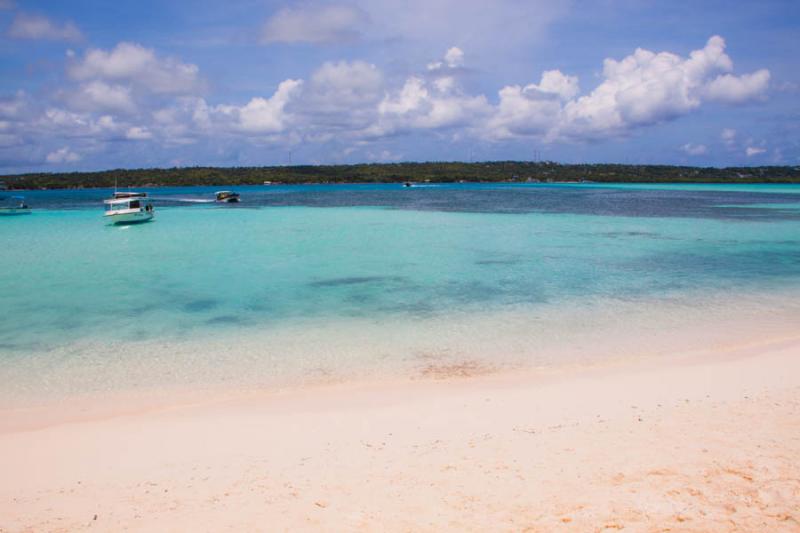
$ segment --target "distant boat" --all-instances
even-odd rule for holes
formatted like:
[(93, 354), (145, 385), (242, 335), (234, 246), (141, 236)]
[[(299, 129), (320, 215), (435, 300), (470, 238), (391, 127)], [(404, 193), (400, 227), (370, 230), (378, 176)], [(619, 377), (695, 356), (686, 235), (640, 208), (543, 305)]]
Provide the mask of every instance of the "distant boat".
[(215, 193), (217, 203), (218, 202), (229, 203), (236, 203), (240, 201), (240, 194), (232, 191), (219, 191)]
[(0, 216), (20, 215), (29, 214), (31, 213), (31, 209), (25, 202), (25, 198), (22, 196), (12, 196), (5, 202), (0, 204)]
[(106, 213), (103, 215), (114, 224), (132, 224), (150, 221), (154, 216), (154, 208), (151, 202), (147, 197), (147, 193), (135, 192), (115, 192), (113, 198), (104, 201)]
[(413, 183), (409, 181), (405, 181), (403, 185), (405, 187), (413, 187)]

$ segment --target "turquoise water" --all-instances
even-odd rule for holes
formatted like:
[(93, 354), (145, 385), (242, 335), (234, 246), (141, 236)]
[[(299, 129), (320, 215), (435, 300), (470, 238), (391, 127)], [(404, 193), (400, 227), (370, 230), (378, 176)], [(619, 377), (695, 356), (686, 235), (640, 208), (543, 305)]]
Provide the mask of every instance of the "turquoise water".
[[(622, 307), (630, 320), (663, 302), (683, 302), (670, 318), (728, 312), (730, 303), (719, 295), (748, 295), (750, 320), (779, 309), (781, 325), (800, 325), (794, 298), (779, 298), (800, 292), (800, 215), (797, 186), (555, 187), (522, 188), (456, 185), (407, 191), (390, 186), (242, 188), (243, 205), (226, 207), (185, 201), (208, 198), (207, 188), (156, 190), (150, 194), (161, 200), (154, 223), (121, 227), (105, 225), (98, 202), (108, 191), (50, 191), (27, 194), (36, 211), (32, 216), (0, 219), (0, 365), (0, 382), (11, 390), (27, 375), (26, 388), (93, 389), (134, 364), (148, 367), (139, 379), (150, 380), (161, 364), (171, 368), (165, 382), (215, 381), (215, 372), (235, 381), (237, 360), (246, 361), (243, 374), (286, 375), (317, 367), (327, 374), (370, 365), (388, 368), (415, 349), (456, 357), (471, 333), (488, 346), (503, 337), (504, 357), (525, 353), (525, 361), (540, 365), (545, 359), (540, 339), (550, 335), (548, 347), (587, 334)], [(453, 316), (472, 325), (467, 331), (452, 327)], [(201, 363), (186, 354), (208, 350)], [(506, 332), (496, 318), (518, 325)]]

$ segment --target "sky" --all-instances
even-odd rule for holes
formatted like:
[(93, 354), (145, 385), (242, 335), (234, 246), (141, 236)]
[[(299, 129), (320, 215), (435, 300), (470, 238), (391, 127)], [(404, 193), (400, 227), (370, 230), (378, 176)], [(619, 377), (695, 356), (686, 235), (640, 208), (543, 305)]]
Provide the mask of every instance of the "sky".
[(503, 0), (378, 0), (230, 1), (82, 0), (60, 1), (0, 0), (0, 174), (182, 166), (243, 166), (422, 161), (543, 160), (570, 163), (684, 164), (701, 166), (796, 165), (800, 163), (800, 6), (798, 0), (720, 1), (597, 0), (593, 1)]

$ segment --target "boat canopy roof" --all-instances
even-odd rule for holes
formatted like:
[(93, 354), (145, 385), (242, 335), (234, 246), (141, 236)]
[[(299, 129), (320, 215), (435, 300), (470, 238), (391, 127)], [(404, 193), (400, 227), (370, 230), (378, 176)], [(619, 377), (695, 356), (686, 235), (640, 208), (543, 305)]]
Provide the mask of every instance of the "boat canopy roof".
[(144, 192), (114, 192), (114, 199), (118, 199), (137, 198), (146, 197), (148, 193)]
[(126, 205), (133, 201), (137, 200), (142, 197), (138, 196), (137, 197), (121, 198), (110, 199), (104, 200), (104, 204), (115, 205)]

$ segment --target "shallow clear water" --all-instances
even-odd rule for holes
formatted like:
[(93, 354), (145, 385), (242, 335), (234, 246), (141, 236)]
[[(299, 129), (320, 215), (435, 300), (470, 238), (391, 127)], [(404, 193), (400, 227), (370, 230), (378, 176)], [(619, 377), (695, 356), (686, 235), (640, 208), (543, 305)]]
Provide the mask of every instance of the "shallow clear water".
[[(579, 317), (585, 328), (627, 302), (648, 302), (628, 311), (631, 317), (660, 301), (686, 300), (678, 315), (689, 309), (703, 317), (704, 294), (717, 303), (704, 309), (717, 312), (730, 306), (710, 297), (731, 294), (766, 295), (795, 294), (800, 287), (800, 186), (523, 186), (467, 184), (405, 188), (391, 185), (240, 187), (243, 204), (221, 206), (199, 201), (211, 199), (214, 188), (152, 189), (157, 207), (156, 221), (136, 226), (109, 226), (103, 222), (101, 201), (109, 191), (38, 191), (26, 193), (33, 215), (0, 218), (0, 382), (7, 386), (34, 371), (69, 388), (62, 375), (67, 366), (76, 375), (107, 364), (112, 350), (114, 359), (159, 357), (147, 364), (169, 364), (171, 353), (209, 348), (201, 381), (215, 381), (214, 354), (226, 349), (225, 364), (257, 358), (261, 343), (270, 363), (244, 372), (276, 373), (315, 367), (328, 346), (339, 345), (326, 373), (381, 361), (386, 368), (409, 351), (408, 337), (425, 337), (426, 350), (450, 351), (472, 333), (492, 343), (492, 331), (525, 344), (534, 330), (556, 315), (562, 318), (544, 329), (567, 341), (580, 328), (568, 325)], [(532, 326), (503, 332), (491, 320), (510, 313)], [(171, 369), (172, 381), (188, 381), (195, 359)], [(467, 331), (443, 331), (451, 319), (476, 324)], [(799, 318), (790, 302), (782, 308), (783, 319)], [(120, 345), (148, 346), (125, 355)], [(503, 349), (506, 355), (515, 350), (513, 342)], [(758, 312), (770, 313), (772, 301)]]

